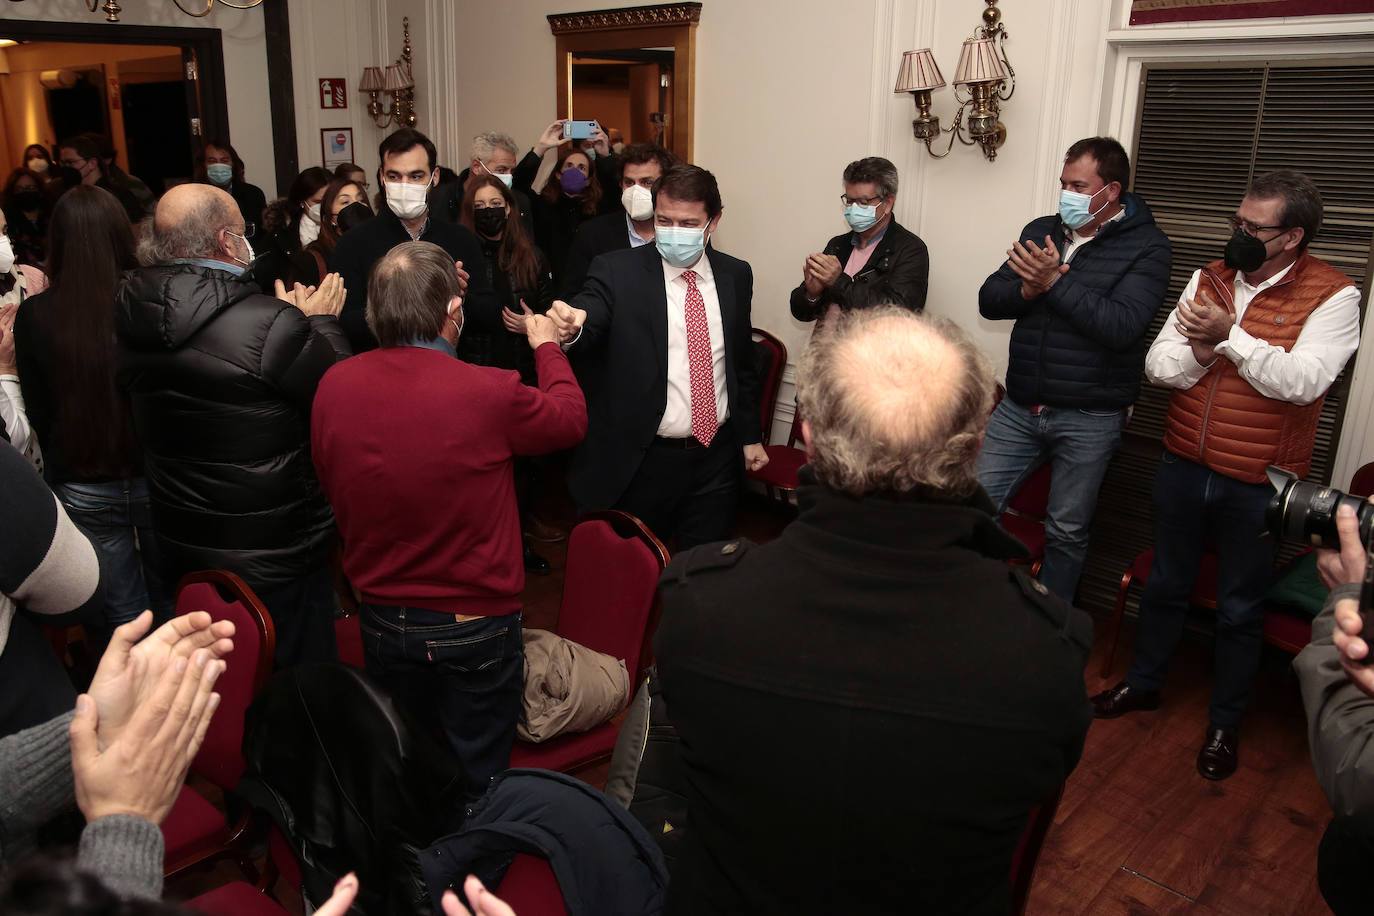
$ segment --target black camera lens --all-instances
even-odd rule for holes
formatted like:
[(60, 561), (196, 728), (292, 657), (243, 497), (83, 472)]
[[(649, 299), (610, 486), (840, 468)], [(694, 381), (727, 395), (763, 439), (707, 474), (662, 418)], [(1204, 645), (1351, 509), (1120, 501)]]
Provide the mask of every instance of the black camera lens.
[(1336, 489), (1300, 480), (1291, 473), (1271, 466), (1266, 472), (1276, 492), (1266, 508), (1266, 521), (1269, 531), (1277, 538), (1287, 537), (1319, 547), (1340, 549), (1339, 536), (1336, 526), (1336, 513), (1340, 505), (1347, 504), (1355, 510), (1361, 542), (1367, 544), (1374, 529), (1374, 504)]

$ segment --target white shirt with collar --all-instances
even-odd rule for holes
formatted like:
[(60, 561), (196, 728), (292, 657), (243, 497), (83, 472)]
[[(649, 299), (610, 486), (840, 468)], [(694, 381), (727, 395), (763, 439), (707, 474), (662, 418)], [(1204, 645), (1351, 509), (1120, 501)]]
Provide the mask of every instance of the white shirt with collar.
[[(1215, 346), (1216, 357), (1231, 359), (1241, 376), (1263, 395), (1301, 406), (1312, 403), (1325, 393), (1360, 343), (1359, 292), (1352, 284), (1337, 291), (1310, 314), (1290, 352), (1243, 331), (1240, 324), (1249, 302), (1259, 293), (1278, 283), (1292, 268), (1292, 264), (1259, 284), (1251, 285), (1238, 270), (1233, 283), (1235, 322), (1227, 338)], [(1187, 389), (1204, 377), (1210, 367), (1197, 363), (1190, 343), (1177, 328), (1178, 310), (1176, 306), (1146, 356), (1145, 370), (1150, 382), (1168, 387)], [(1201, 271), (1195, 271), (1181, 296), (1181, 302), (1196, 298)]]
[(662, 260), (667, 301), (667, 392), (665, 409), (656, 435), (667, 438), (685, 438), (692, 435), (691, 390), (685, 309), (688, 287), (683, 275), (687, 269), (696, 271), (696, 284), (704, 302), (710, 341), (716, 399), (718, 427), (723, 427), (730, 416), (726, 385), (725, 346), (723, 324), (714, 276), (708, 257), (704, 253), (696, 264), (689, 268), (677, 268)]

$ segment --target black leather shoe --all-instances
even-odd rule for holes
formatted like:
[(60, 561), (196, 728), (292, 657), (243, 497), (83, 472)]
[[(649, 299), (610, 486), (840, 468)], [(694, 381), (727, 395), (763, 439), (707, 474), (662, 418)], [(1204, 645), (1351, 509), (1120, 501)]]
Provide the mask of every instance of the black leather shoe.
[(523, 563), (526, 571), (537, 575), (548, 575), (550, 571), (550, 566), (547, 560), (534, 550), (530, 543), (525, 543), (523, 551)]
[(1197, 760), (1197, 771), (1207, 779), (1217, 781), (1226, 779), (1236, 771), (1238, 759), (1238, 736), (1235, 729), (1216, 728), (1208, 727), (1207, 739), (1199, 753)]
[(1098, 694), (1091, 698), (1095, 718), (1114, 718), (1132, 712), (1158, 709), (1160, 701), (1159, 691), (1140, 691), (1123, 681), (1113, 687)]

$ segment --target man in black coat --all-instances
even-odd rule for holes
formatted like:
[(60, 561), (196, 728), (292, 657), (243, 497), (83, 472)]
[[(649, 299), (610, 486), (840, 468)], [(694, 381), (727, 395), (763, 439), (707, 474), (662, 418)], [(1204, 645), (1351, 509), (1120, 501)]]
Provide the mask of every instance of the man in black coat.
[(991, 403), (992, 369), (968, 336), (951, 323), (888, 306), (839, 316), (832, 333), (818, 336), (802, 359), (796, 384), (810, 466), (802, 470), (799, 517), (776, 540), (761, 546), (737, 540), (678, 553), (661, 579), (664, 610), (654, 645), (666, 708), (680, 736), (688, 823), (670, 881), (668, 913), (1008, 913), (1012, 857), (1033, 808), (1058, 791), (1078, 761), (1092, 716), (1081, 676), (1092, 641), (1091, 619), (1053, 596), (1006, 558), (1026, 555), (1023, 547), (999, 528), (976, 478), (974, 461)]
[(691, 546), (727, 536), (745, 466), (760, 469), (768, 460), (760, 441), (758, 386), (753, 364), (751, 327), (752, 271), (747, 263), (706, 247), (723, 210), (714, 175), (696, 166), (676, 166), (660, 179), (653, 201), (657, 224), (655, 246), (611, 253), (594, 261), (583, 290), (571, 303), (556, 300), (550, 311), (571, 354), (581, 354), (581, 381), (587, 395), (589, 424), (586, 438), (574, 453), (567, 478), (574, 497), (583, 509), (620, 508), (639, 517), (664, 540), (676, 533), (679, 546)]
[(875, 299), (921, 312), (925, 304), (929, 270), (929, 254), (923, 240), (896, 222), (893, 213), (898, 186), (897, 167), (883, 157), (868, 157), (850, 163), (843, 172), (845, 219), (852, 231), (832, 238), (821, 252), (807, 256), (803, 266), (803, 281), (789, 296), (793, 317), (806, 322), (822, 318), (832, 305), (843, 311), (867, 306)]
[(486, 275), (480, 243), (470, 230), (444, 219), (433, 219), (429, 211), (429, 191), (438, 182), (437, 151), (430, 139), (415, 129), (405, 128), (392, 133), (379, 144), (380, 179), (387, 206), (371, 219), (342, 236), (330, 262), (330, 269), (341, 276), (348, 293), (340, 320), (355, 353), (377, 348), (377, 342), (365, 322), (368, 277), (375, 263), (394, 246), (407, 241), (428, 241), (441, 247), (458, 263), (460, 283), (464, 284), (463, 309), (472, 329), (494, 333), (502, 330), (500, 307)]
[(559, 294), (569, 300), (581, 290), (591, 263), (598, 255), (629, 248), (636, 248), (652, 243), (654, 239), (654, 220), (652, 190), (654, 183), (677, 162), (675, 157), (663, 147), (647, 143), (637, 143), (626, 147), (618, 160), (620, 165), (618, 177), (621, 204), (624, 209), (594, 217), (579, 226), (565, 262)]
[(337, 318), (345, 297), (338, 275), (329, 275), (313, 295), (286, 295), (278, 281), (279, 297), (264, 296), (244, 273), (254, 258), (245, 222), (231, 195), (209, 185), (189, 184), (173, 188), (158, 202), (151, 237), (140, 252), (151, 265), (130, 272), (116, 298), (120, 385), (128, 391), (137, 434), (143, 450), (154, 526), (169, 583), (190, 571), (218, 567), (238, 574), (259, 594), (276, 624), (277, 664), (337, 657), (333, 626), (334, 599), (329, 564), (334, 518), (318, 484), (309, 453), (309, 413), (319, 379), (337, 361), (351, 354)]

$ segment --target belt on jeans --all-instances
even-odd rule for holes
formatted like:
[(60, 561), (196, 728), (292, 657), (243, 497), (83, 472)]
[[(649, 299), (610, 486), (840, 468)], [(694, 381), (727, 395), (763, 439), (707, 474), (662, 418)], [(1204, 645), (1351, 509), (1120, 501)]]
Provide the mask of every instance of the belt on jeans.
[(655, 436), (653, 444), (659, 447), (681, 449), (692, 449), (706, 447), (694, 436), (690, 436), (683, 438), (672, 438), (659, 436)]

